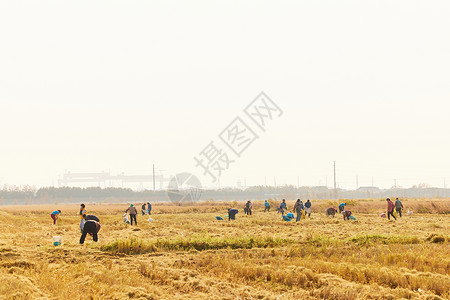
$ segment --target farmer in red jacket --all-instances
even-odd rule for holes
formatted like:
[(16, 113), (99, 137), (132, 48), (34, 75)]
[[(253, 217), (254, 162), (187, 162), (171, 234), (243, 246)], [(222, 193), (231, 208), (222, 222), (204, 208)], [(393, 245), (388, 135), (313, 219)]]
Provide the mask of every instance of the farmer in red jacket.
[(395, 205), (389, 198), (385, 199), (387, 200), (387, 208), (388, 216), (388, 220), (390, 220), (390, 216), (392, 215), (392, 216), (396, 221), (396, 218), (393, 213), (395, 206)]

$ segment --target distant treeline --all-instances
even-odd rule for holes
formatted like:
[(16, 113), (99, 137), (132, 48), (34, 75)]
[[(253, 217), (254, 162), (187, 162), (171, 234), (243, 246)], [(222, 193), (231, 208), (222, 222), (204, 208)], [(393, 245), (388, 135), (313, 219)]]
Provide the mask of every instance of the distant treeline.
[[(252, 200), (273, 199), (294, 199), (298, 198), (305, 199), (331, 199), (335, 198), (352, 199), (378, 198), (397, 197), (409, 198), (424, 197), (437, 197), (450, 198), (450, 189), (434, 188), (422, 188), (414, 187), (406, 189), (379, 189), (375, 187), (366, 187), (355, 190), (330, 189), (324, 186), (314, 187), (297, 187), (290, 185), (277, 187), (263, 186), (249, 187), (244, 189), (232, 188), (225, 188), (213, 190), (210, 189), (201, 191), (199, 200), (207, 201), (210, 200), (221, 200), (225, 201), (254, 199)], [(170, 201), (166, 190), (151, 191), (153, 190), (136, 191), (128, 188), (109, 188), (91, 187), (87, 188), (73, 187), (48, 187), (36, 189), (35, 187), (29, 186), (18, 187), (16, 186), (4, 186), (0, 191), (0, 204), (6, 205), (11, 204), (33, 204), (58, 203), (99, 202), (105, 202), (112, 203), (132, 201), (136, 203), (150, 201), (155, 202), (166, 201)]]

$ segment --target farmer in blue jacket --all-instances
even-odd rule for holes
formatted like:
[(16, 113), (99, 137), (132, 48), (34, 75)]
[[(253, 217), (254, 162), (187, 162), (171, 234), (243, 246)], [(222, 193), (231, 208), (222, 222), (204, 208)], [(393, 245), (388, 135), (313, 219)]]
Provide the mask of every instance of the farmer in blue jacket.
[(51, 217), (53, 220), (53, 224), (56, 224), (57, 218), (58, 220), (59, 215), (61, 212), (61, 210), (56, 210), (51, 213)]
[(287, 211), (287, 207), (285, 199), (284, 198), (280, 204), (280, 211), (282, 214), (283, 216), (286, 211)]
[(265, 208), (264, 212), (267, 212), (265, 211), (269, 212), (270, 210), (270, 204), (267, 199), (266, 201), (265, 199), (265, 203), (263, 204), (265, 204)]

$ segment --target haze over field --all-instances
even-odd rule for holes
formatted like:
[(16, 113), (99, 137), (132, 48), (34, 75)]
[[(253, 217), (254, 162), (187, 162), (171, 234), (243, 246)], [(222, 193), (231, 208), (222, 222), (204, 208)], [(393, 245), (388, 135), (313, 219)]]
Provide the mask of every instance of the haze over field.
[(153, 162), (166, 176), (186, 171), (197, 174), (204, 186), (218, 186), (196, 166), (194, 159), (212, 140), (220, 144), (219, 135), (236, 116), (246, 119), (243, 110), (262, 90), (282, 109), (283, 114), (268, 124), (266, 132), (255, 130), (259, 137), (240, 157), (229, 155), (235, 162), (221, 175), (221, 186), (235, 186), (239, 180), (246, 185), (276, 184), (325, 185), (332, 186), (332, 162), (337, 161), (337, 185), (343, 188), (355, 188), (356, 175), (361, 186), (377, 185), (384, 188), (398, 185), (407, 187), (422, 183), (443, 188), (445, 178), (450, 181), (450, 142), (448, 138), (450, 102), (450, 40), (448, 36), (450, 3), (446, 1), (306, 1), (93, 1), (13, 1), (0, 1), (0, 126), (2, 133), (0, 164), (0, 184), (48, 186), (57, 184), (58, 176), (66, 171), (151, 174)]

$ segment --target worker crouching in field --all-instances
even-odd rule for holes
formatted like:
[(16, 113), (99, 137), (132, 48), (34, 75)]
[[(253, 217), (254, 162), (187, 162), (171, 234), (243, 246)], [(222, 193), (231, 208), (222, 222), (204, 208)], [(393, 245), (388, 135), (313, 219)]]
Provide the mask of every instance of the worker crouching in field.
[(343, 218), (345, 220), (349, 220), (349, 218), (352, 214), (351, 211), (347, 210), (346, 210), (342, 212)]
[(93, 241), (96, 242), (98, 241), (98, 233), (101, 227), (100, 223), (96, 221), (93, 220), (89, 220), (85, 222), (82, 235), (80, 239), (80, 244), (83, 244), (88, 233), (93, 237)]
[(93, 215), (86, 215), (85, 217), (85, 221), (93, 221), (100, 222), (99, 218), (97, 216)]
[(97, 216), (93, 215), (84, 215), (83, 218), (84, 221), (83, 226), (81, 229), (81, 233), (83, 233), (84, 225), (86, 222), (87, 221), (93, 221), (100, 222), (99, 218)]
[(333, 219), (337, 211), (335, 208), (329, 208), (327, 209), (326, 210), (326, 215), (329, 216), (333, 217)]
[(238, 210), (236, 209), (230, 208), (228, 211), (228, 217), (229, 221), (231, 220), (235, 220), (235, 217), (238, 212)]
[(53, 220), (53, 224), (55, 225), (60, 213), (61, 213), (61, 210), (56, 210), (51, 213), (51, 217)]

